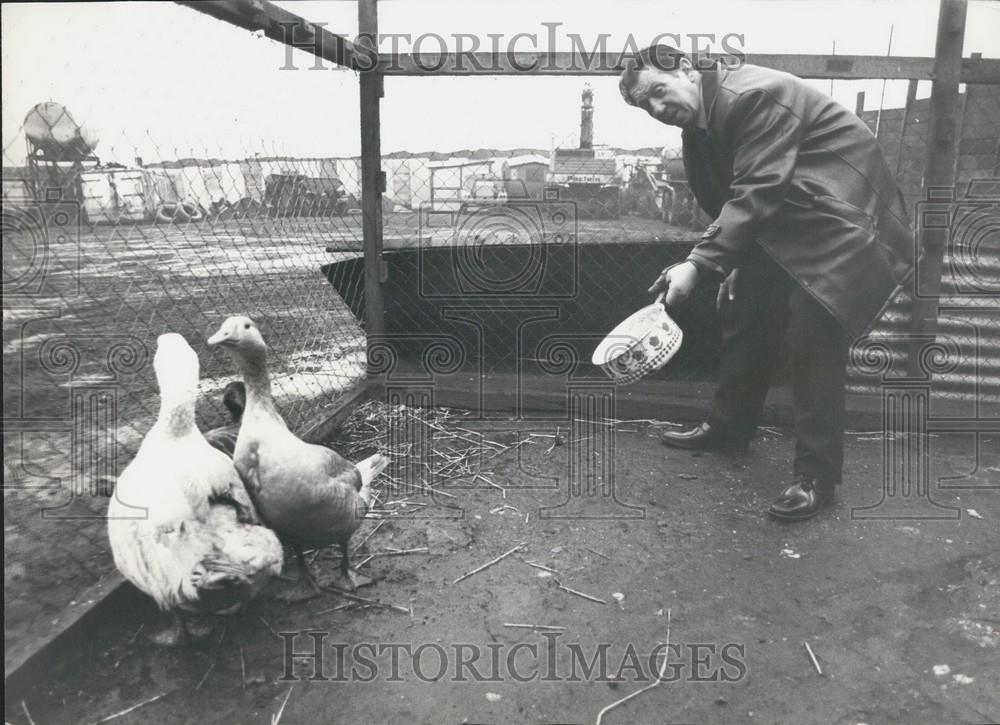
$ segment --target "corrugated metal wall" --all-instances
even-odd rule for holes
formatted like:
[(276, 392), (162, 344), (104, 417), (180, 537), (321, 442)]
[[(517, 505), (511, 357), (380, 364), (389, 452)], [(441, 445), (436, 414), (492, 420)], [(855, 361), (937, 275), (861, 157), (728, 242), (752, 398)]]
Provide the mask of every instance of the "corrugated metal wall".
[[(1000, 86), (969, 84), (962, 95), (956, 169), (957, 179), (951, 213), (951, 244), (944, 261), (937, 342), (942, 350), (951, 350), (955, 359), (934, 368), (935, 388), (942, 397), (1000, 402), (1000, 180)], [(905, 115), (903, 109), (882, 109), (878, 123), (878, 138), (888, 161), (899, 169), (899, 182), (917, 228), (926, 221), (922, 206), (922, 178), (927, 155), (928, 99), (914, 101)], [(905, 340), (909, 327), (909, 296), (901, 296), (887, 311), (869, 337), (874, 342), (884, 342), (892, 359), (892, 376), (905, 371)], [(854, 391), (874, 392), (880, 386), (879, 376), (864, 376), (855, 371), (850, 385)], [(862, 117), (875, 132), (877, 111), (866, 111)]]

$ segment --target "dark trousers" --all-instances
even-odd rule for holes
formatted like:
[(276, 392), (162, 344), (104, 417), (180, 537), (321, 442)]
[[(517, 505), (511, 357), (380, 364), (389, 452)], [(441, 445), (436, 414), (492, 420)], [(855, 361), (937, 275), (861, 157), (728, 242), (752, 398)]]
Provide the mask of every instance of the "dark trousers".
[(734, 300), (723, 302), (720, 381), (709, 417), (709, 423), (737, 438), (751, 439), (759, 422), (768, 389), (779, 360), (783, 341), (788, 340), (796, 441), (793, 472), (836, 484), (842, 479), (846, 370), (849, 344), (846, 334), (832, 315), (756, 245), (750, 258), (741, 266)]

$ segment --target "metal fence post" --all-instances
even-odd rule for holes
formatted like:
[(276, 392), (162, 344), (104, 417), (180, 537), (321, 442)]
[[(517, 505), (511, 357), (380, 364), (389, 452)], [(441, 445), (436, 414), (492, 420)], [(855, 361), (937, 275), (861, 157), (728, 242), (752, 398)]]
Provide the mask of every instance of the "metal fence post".
[[(959, 88), (967, 7), (967, 0), (941, 0), (938, 23), (928, 134), (928, 151), (923, 184), (925, 199), (936, 190), (953, 186), (955, 179), (959, 102)], [(949, 241), (949, 230), (945, 228), (928, 228), (918, 221), (918, 252), (921, 256), (914, 278), (914, 303), (911, 330), (913, 341), (908, 352), (908, 373), (912, 376), (920, 375), (919, 340), (936, 332), (944, 253)]]
[[(383, 263), (382, 212), (383, 174), (381, 168), (380, 127), (380, 99), (383, 94), (383, 78), (376, 69), (362, 69), (360, 75), (361, 158), (364, 267), (364, 287), (366, 334), (369, 347), (372, 340), (380, 339), (384, 333)], [(359, 43), (377, 50), (377, 0), (359, 0)]]
[(915, 102), (918, 88), (918, 81), (915, 79), (910, 79), (908, 83), (907, 94), (900, 125), (900, 140), (897, 153), (895, 174), (897, 183), (902, 189), (903, 185), (903, 164), (905, 155), (907, 127), (910, 119), (910, 113)]

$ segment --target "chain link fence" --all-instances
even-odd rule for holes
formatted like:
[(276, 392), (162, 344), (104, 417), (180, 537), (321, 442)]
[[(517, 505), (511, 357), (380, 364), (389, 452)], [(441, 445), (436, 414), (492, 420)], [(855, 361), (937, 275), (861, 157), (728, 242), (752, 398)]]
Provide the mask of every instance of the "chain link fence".
[[(4, 89), (6, 99), (33, 99), (16, 111), (23, 123), (4, 126), (3, 199), (5, 634), (8, 656), (18, 652), (64, 616), (67, 605), (84, 604), (87, 588), (113, 572), (104, 517), (116, 476), (127, 465), (155, 420), (160, 400), (151, 363), (159, 334), (180, 332), (198, 353), (202, 368), (196, 420), (203, 431), (228, 423), (221, 390), (238, 375), (230, 360), (204, 343), (227, 316), (247, 313), (259, 323), (270, 350), (272, 385), (280, 409), (292, 429), (303, 435), (327, 417), (365, 378), (365, 334), (349, 305), (363, 294), (360, 285), (344, 285), (339, 295), (324, 277), (323, 265), (361, 256), (360, 169), (357, 156), (312, 157), (281, 152), (289, 137), (242, 141), (239, 121), (231, 122), (234, 138), (225, 138), (225, 122), (181, 145), (156, 136), (164, 127), (193, 125), (206, 85), (230, 83), (243, 72), (236, 59), (215, 58), (186, 93), (183, 83), (169, 91), (173, 118), (96, 128), (80, 111), (46, 98), (45, 74), (26, 74)], [(257, 108), (262, 117), (308, 96), (315, 81), (302, 73), (278, 73), (284, 51), (276, 43), (265, 49), (248, 33), (228, 28), (227, 42), (240, 44), (284, 83), (285, 98), (261, 98)], [(78, 46), (63, 47), (67, 72), (101, 77), (111, 98), (121, 98), (134, 77), (109, 78)], [(184, 8), (163, 5), (147, 14), (148, 21), (214, 34), (222, 24)], [(358, 107), (357, 76), (347, 73), (325, 83), (330, 107)], [(170, 65), (172, 53), (184, 53), (183, 41), (147, 36), (148, 49)], [(307, 125), (315, 138), (330, 133), (328, 116), (317, 115)], [(357, 146), (357, 125), (344, 123), (341, 131)], [(94, 33), (95, 42), (111, 42), (109, 29)], [(208, 59), (204, 45), (195, 57)]]

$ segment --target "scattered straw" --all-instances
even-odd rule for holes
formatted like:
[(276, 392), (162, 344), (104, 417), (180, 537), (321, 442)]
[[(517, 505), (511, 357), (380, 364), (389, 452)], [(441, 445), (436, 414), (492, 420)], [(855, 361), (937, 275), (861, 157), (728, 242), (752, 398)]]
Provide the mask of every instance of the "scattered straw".
[(24, 700), (21, 700), (20, 704), (23, 711), (29, 724), (30, 725), (36, 725), (28, 709)]
[(155, 696), (123, 710), (103, 718), (94, 722), (92, 725), (101, 725), (102, 723), (106, 723), (131, 713), (138, 709), (161, 699), (170, 693), (166, 692)]
[(278, 712), (271, 717), (270, 725), (279, 725), (281, 718), (291, 695), (295, 685), (293, 683), (290, 687), (286, 695)]
[(240, 649), (241, 677), (242, 689), (246, 690), (246, 670), (245, 661), (244, 650), (241, 646)]
[(533, 561), (528, 561), (526, 560), (523, 562), (529, 566), (554, 574), (560, 573), (557, 570)]
[(280, 638), (276, 631), (270, 625), (262, 616), (258, 615), (257, 619), (258, 618), (265, 626), (270, 632), (273, 635), (277, 638)]
[[(398, 493), (419, 493), (455, 499), (459, 496), (435, 487), (434, 482), (483, 474), (482, 461), (487, 454), (494, 458), (516, 447), (489, 440), (481, 434), (455, 423), (468, 415), (468, 411), (460, 412), (445, 408), (421, 408), (368, 401), (356, 408), (342, 427), (333, 447), (351, 459), (357, 459), (377, 451), (391, 459), (390, 467), (373, 481), (373, 498), (380, 502), (386, 500), (385, 491), (392, 490), (398, 499)], [(412, 439), (428, 441), (430, 450), (417, 450)], [(380, 504), (379, 512), (386, 515), (385, 504)]]
[(204, 674), (195, 687), (195, 691), (199, 690), (207, 680), (213, 671), (215, 667), (215, 662), (212, 662)]
[(399, 549), (387, 546), (385, 550), (375, 552), (370, 556), (395, 556), (422, 553), (429, 553), (429, 548), (425, 546), (426, 547), (417, 547), (409, 549)]
[(357, 543), (353, 549), (351, 553), (356, 553), (385, 523), (383, 519)]
[(563, 585), (558, 579), (554, 579), (555, 582), (558, 588), (562, 590), (593, 602), (607, 605), (607, 601), (603, 599), (582, 592)]
[(501, 555), (477, 568), (462, 575), (453, 581), (454, 585), (492, 566), (498, 563), (512, 554), (522, 549), (523, 545), (519, 544)]
[[(393, 609), (393, 610), (412, 615), (412, 611), (410, 608), (376, 599), (372, 599), (360, 596), (332, 586), (322, 586), (321, 589), (337, 594), (349, 600), (383, 608)], [(334, 610), (324, 610), (328, 612)]]
[(815, 655), (813, 651), (808, 642), (802, 642), (814, 667), (819, 675), (822, 676), (823, 672)]
[(655, 681), (644, 687), (612, 703), (601, 710), (596, 719), (595, 725), (601, 725), (603, 718), (607, 713), (637, 696), (647, 691), (657, 687), (662, 683), (666, 668), (669, 654), (670, 638), (671, 611), (668, 607), (667, 614), (666, 640), (664, 647), (663, 661)]
[(317, 616), (330, 613), (348, 608), (354, 606), (355, 603), (348, 601), (340, 604), (334, 607), (317, 612), (311, 616)]

